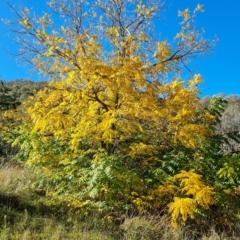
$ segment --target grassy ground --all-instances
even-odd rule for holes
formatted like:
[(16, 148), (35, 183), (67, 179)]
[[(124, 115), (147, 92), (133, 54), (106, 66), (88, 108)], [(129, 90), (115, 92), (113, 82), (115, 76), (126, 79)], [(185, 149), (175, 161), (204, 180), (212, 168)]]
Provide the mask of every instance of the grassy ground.
[[(0, 169), (0, 203), (1, 207), (0, 212), (0, 240), (7, 240), (17, 239), (22, 240), (62, 240), (66, 239), (75, 240), (122, 240), (156, 240), (160, 239), (167, 240), (188, 240), (193, 239), (193, 233), (183, 228), (173, 229), (169, 223), (169, 219), (165, 217), (158, 217), (142, 216), (128, 217), (124, 222), (119, 225), (104, 221), (97, 216), (91, 216), (85, 217), (77, 216), (67, 213), (63, 213), (59, 214), (55, 209), (48, 209), (39, 205), (36, 201), (36, 196), (29, 188), (31, 181), (31, 173), (18, 167), (10, 166), (6, 166)], [(198, 239), (207, 240), (240, 239), (238, 236), (232, 237), (217, 234), (213, 227), (207, 236), (203, 236)]]

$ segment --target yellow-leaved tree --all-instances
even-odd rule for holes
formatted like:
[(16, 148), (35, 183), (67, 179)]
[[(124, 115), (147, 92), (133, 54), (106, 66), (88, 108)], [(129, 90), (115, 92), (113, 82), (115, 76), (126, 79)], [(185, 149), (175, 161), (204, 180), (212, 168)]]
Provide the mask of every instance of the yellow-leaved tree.
[[(25, 102), (28, 114), (15, 142), (21, 145), (20, 157), (40, 174), (41, 184), (49, 198), (62, 202), (67, 202), (70, 207), (84, 209), (99, 209), (109, 213), (117, 211), (121, 212), (136, 208), (144, 211), (161, 208), (161, 204), (157, 204), (153, 196), (168, 177), (177, 173), (182, 169), (194, 168), (195, 158), (203, 147), (207, 138), (211, 135), (210, 125), (215, 121), (215, 117), (202, 109), (197, 96), (199, 92), (197, 87), (203, 78), (197, 74), (186, 80), (181, 78), (181, 72), (187, 70), (187, 63), (195, 56), (209, 50), (211, 43), (203, 39), (193, 26), (196, 13), (203, 10), (200, 4), (192, 13), (188, 10), (178, 13), (182, 19), (180, 30), (172, 41), (168, 41), (154, 34), (154, 25), (160, 20), (164, 7), (161, 1), (150, 0), (142, 1), (123, 0), (89, 1), (53, 0), (48, 3), (53, 15), (45, 14), (41, 17), (31, 17), (29, 10), (25, 8), (18, 13), (20, 29), (18, 35), (22, 48), (20, 53), (41, 72), (51, 77), (51, 82), (34, 97)], [(194, 207), (199, 204), (207, 207), (214, 202), (207, 191), (205, 201), (203, 194), (191, 205), (191, 212), (181, 212), (185, 221), (189, 214), (193, 218)], [(165, 154), (176, 151), (175, 166)], [(195, 181), (196, 189), (203, 187), (209, 189), (201, 181)], [(169, 211), (175, 211), (173, 202)], [(180, 204), (189, 204), (186, 199)], [(182, 152), (185, 156), (177, 156)], [(179, 216), (175, 214), (174, 220)], [(200, 189), (195, 195), (200, 193)]]

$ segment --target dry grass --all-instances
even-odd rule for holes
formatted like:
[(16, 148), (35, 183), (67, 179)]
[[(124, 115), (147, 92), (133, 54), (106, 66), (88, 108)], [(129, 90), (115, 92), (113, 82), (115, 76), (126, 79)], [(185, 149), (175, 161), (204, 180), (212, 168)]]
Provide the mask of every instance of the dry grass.
[(123, 224), (121, 226), (125, 233), (125, 238), (128, 240), (156, 240), (161, 239), (168, 240), (179, 240), (183, 239), (184, 233), (181, 229), (173, 229), (168, 218), (166, 217), (141, 216), (139, 217), (127, 218)]
[(83, 227), (81, 223), (75, 223), (70, 227), (66, 226), (62, 221), (60, 221), (53, 217), (51, 218), (36, 216), (35, 217), (29, 216), (25, 213), (18, 219), (19, 221), (13, 224), (6, 223), (0, 230), (0, 239), (3, 240), (13, 239), (30, 240), (46, 239), (55, 240), (61, 240), (65, 239), (74, 240), (105, 240), (109, 240), (113, 239), (108, 233), (99, 229), (88, 229), (85, 227)]
[(30, 172), (26, 169), (21, 168), (17, 166), (14, 166), (8, 165), (1, 168), (0, 169), (0, 192), (2, 192), (14, 194), (20, 194), (24, 192), (28, 192), (29, 185), (31, 180), (31, 176)]
[(232, 234), (234, 236), (230, 236), (227, 234), (223, 233), (219, 234), (215, 230), (213, 226), (208, 233), (203, 233), (201, 237), (199, 234), (195, 234), (192, 229), (190, 229), (186, 226), (179, 227), (178, 229), (172, 227), (170, 223), (170, 219), (164, 216), (163, 217), (145, 216), (140, 216), (126, 219), (124, 223), (122, 224), (121, 228), (124, 229), (125, 235), (125, 240), (197, 240), (195, 239), (202, 240), (240, 240), (240, 236)]

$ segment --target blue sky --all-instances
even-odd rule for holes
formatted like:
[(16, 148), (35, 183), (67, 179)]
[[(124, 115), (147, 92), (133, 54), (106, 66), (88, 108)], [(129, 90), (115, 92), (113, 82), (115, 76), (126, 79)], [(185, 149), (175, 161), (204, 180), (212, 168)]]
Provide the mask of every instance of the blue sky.
[[(205, 12), (198, 15), (197, 20), (197, 26), (200, 30), (203, 26), (205, 30), (205, 38), (210, 39), (219, 38), (215, 51), (210, 53), (209, 56), (203, 56), (193, 61), (190, 68), (193, 72), (202, 74), (204, 81), (200, 86), (201, 96), (213, 95), (223, 93), (227, 95), (234, 94), (240, 95), (240, 34), (240, 0), (181, 0), (166, 0), (165, 6), (169, 8), (165, 13), (166, 20), (155, 28), (157, 32), (162, 32), (163, 37), (171, 39), (180, 28), (178, 14), (178, 10), (184, 10), (185, 8), (194, 9), (198, 3), (204, 5)], [(17, 47), (14, 43), (14, 36), (10, 34), (8, 30), (3, 23), (0, 23), (0, 34), (2, 37), (0, 40), (0, 78), (6, 81), (17, 79), (22, 79), (41, 80), (44, 78), (35, 73), (28, 67), (22, 67), (21, 60), (9, 55), (6, 51), (17, 52)], [(33, 8), (34, 12), (43, 12), (45, 7), (45, 0), (36, 1), (28, 0), (10, 0), (11, 4), (21, 5)], [(5, 18), (11, 19), (13, 15), (4, 0), (0, 1), (0, 19)]]

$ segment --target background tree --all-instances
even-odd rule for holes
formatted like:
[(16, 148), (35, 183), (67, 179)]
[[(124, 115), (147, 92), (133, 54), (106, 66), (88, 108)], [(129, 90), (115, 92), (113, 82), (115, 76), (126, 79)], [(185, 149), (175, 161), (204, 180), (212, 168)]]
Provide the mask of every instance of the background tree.
[[(236, 133), (236, 135), (240, 135), (240, 123), (239, 125), (240, 119), (240, 99), (236, 96), (229, 96), (226, 98), (228, 103), (227, 104), (225, 110), (222, 115), (221, 120), (219, 124), (218, 129), (222, 135), (226, 135), (230, 132), (232, 133)], [(226, 153), (231, 153), (231, 154), (235, 153), (239, 154), (240, 152), (240, 147), (239, 143), (230, 138), (228, 138), (230, 144), (224, 144), (223, 147), (222, 151)]]
[[(222, 143), (221, 152), (226, 153), (232, 154), (234, 153), (238, 154), (239, 152), (239, 145), (238, 141), (239, 141), (240, 128), (239, 121), (240, 123), (240, 118), (239, 97), (237, 96), (224, 96), (223, 94), (222, 98), (225, 99), (226, 103), (224, 109), (224, 110), (221, 114), (221, 119), (220, 117), (219, 122), (216, 127), (216, 132), (217, 132), (224, 137), (225, 137), (227, 142)], [(209, 106), (211, 99), (210, 97), (207, 97), (200, 100), (201, 104), (202, 104), (203, 108), (207, 108)]]

